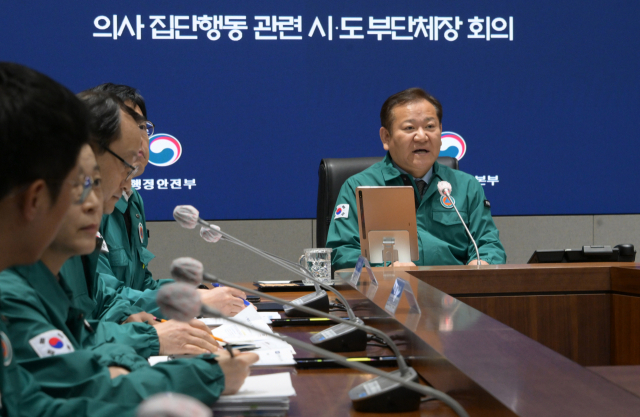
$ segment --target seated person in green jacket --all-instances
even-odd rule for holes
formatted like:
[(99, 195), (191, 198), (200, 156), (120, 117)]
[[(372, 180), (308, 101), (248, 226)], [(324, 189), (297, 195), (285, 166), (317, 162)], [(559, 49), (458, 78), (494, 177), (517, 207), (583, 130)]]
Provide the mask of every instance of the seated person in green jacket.
[[(102, 205), (99, 212), (111, 212), (119, 198), (123, 185), (129, 178), (134, 169), (142, 139), (141, 132), (138, 126), (140, 120), (136, 121), (139, 116), (116, 97), (103, 92), (89, 92), (79, 94), (93, 117), (91, 128), (91, 143), (101, 174)], [(131, 346), (141, 355), (145, 357), (161, 354), (198, 354), (216, 349), (217, 343), (212, 339), (206, 326), (197, 320), (190, 324), (171, 320), (160, 323), (152, 319), (147, 322), (155, 326), (151, 327), (144, 323), (130, 323), (121, 328), (114, 323), (104, 323), (98, 327), (99, 339), (123, 343)], [(73, 257), (61, 269), (69, 277), (66, 284), (75, 301), (87, 319), (100, 319), (100, 314), (94, 310), (108, 308), (112, 310), (121, 308), (117, 303), (119, 295), (111, 298), (117, 301), (106, 305), (104, 301), (113, 290), (106, 288), (101, 279), (102, 275), (95, 274), (96, 262), (83, 262)], [(125, 309), (130, 306), (128, 300), (123, 301), (125, 314), (130, 313)]]
[[(155, 256), (147, 249), (149, 236), (147, 230), (146, 219), (142, 197), (131, 185), (129, 179), (122, 189), (122, 195), (115, 205), (113, 212), (105, 212), (100, 228), (100, 232), (104, 239), (108, 250), (103, 251), (99, 258), (98, 269), (106, 285), (119, 292), (135, 306), (157, 317), (163, 317), (155, 301), (157, 289), (162, 285), (173, 280), (154, 280), (148, 264)], [(144, 118), (144, 124), (141, 124), (143, 140), (143, 144), (138, 154), (137, 171), (132, 178), (142, 175), (149, 159), (149, 136), (153, 134), (154, 125), (148, 121), (146, 103), (139, 91), (129, 86), (106, 83), (86, 91), (102, 91), (116, 95), (128, 106)], [(200, 293), (203, 303), (210, 305), (227, 315), (235, 315), (245, 307), (243, 300), (247, 298), (244, 292), (228, 287), (222, 287), (209, 290), (201, 289)]]
[[(0, 62), (0, 165), (0, 271), (17, 264), (28, 264), (37, 261), (55, 236), (62, 219), (72, 202), (80, 199), (84, 187), (76, 161), (80, 148), (88, 142), (89, 115), (82, 103), (66, 88), (44, 75), (18, 64)], [(0, 301), (0, 414), (4, 417), (111, 417), (115, 416), (134, 417), (136, 406), (119, 404), (80, 396), (70, 399), (54, 398), (44, 392), (29, 372), (19, 365), (15, 357), (14, 346), (6, 328), (11, 323), (4, 314), (6, 310)]]
[[(326, 246), (333, 249), (332, 262), (335, 269), (354, 267), (361, 252), (355, 194), (357, 186), (395, 186), (412, 185), (415, 191), (418, 238), (420, 253), (417, 265), (457, 265), (475, 263), (477, 258), (475, 249), (453, 207), (442, 200), (437, 188), (438, 181), (448, 181), (452, 186), (452, 196), (460, 213), (477, 243), (482, 264), (502, 264), (506, 262), (506, 255), (490, 212), (490, 208), (482, 187), (473, 176), (438, 164), (437, 160), (441, 145), (442, 121), (442, 106), (437, 99), (419, 88), (411, 88), (390, 96), (383, 105), (380, 113), (381, 125), (379, 132), (383, 147), (387, 152), (385, 158), (362, 172), (351, 177), (343, 184), (336, 203), (336, 212), (329, 227)], [(398, 263), (399, 266), (409, 266), (415, 263)], [(338, 206), (343, 209), (337, 214)]]
[[(88, 349), (83, 346), (88, 339), (96, 337), (97, 330), (86, 320), (82, 309), (78, 308), (69, 281), (75, 278), (60, 274), (61, 267), (70, 257), (91, 252), (95, 249), (95, 237), (102, 211), (103, 193), (111, 191), (106, 176), (100, 177), (100, 171), (90, 147), (86, 145), (81, 152), (79, 161), (84, 173), (85, 194), (67, 212), (59, 232), (38, 263), (31, 265), (14, 267), (0, 273), (1, 299), (3, 313), (8, 320), (7, 331), (13, 343), (13, 353), (16, 361), (31, 372), (46, 392), (57, 397), (89, 396), (98, 399), (133, 405), (152, 394), (169, 391), (190, 395), (207, 404), (214, 403), (222, 392), (235, 392), (248, 374), (248, 366), (257, 360), (257, 355), (241, 354), (232, 359), (224, 351), (199, 358), (176, 360), (152, 366), (130, 347), (114, 343), (103, 343)], [(114, 153), (126, 154), (126, 137), (138, 132), (136, 124), (127, 122), (123, 112), (121, 138), (111, 143), (108, 148)], [(194, 340), (205, 340), (211, 335), (201, 330), (193, 329), (203, 334)], [(211, 345), (209, 354), (216, 346)]]

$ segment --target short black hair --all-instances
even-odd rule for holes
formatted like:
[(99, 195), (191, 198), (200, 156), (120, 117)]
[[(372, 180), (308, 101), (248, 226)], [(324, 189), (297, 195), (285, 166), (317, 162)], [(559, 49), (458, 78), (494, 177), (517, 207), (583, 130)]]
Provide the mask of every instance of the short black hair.
[(71, 91), (47, 76), (17, 63), (0, 62), (0, 198), (3, 198), (16, 188), (27, 185), (39, 179), (45, 180), (52, 199), (55, 203), (64, 180), (76, 164), (81, 147), (89, 141), (89, 115), (85, 106)]
[(139, 124), (145, 119), (129, 107), (118, 97), (110, 93), (102, 91), (95, 91), (91, 89), (79, 93), (78, 96), (85, 104), (91, 115), (90, 132), (90, 143), (93, 149), (96, 154), (102, 154), (115, 141), (121, 137), (121, 110), (129, 115)]
[(390, 133), (393, 122), (393, 115), (392, 110), (397, 106), (421, 100), (425, 100), (431, 103), (435, 107), (437, 116), (440, 124), (442, 123), (442, 105), (436, 98), (427, 92), (420, 88), (414, 87), (399, 92), (387, 98), (382, 107), (380, 114), (381, 126), (386, 128)]
[(86, 91), (101, 91), (113, 94), (120, 98), (124, 102), (130, 101), (138, 106), (142, 112), (143, 116), (147, 119), (147, 113), (145, 101), (139, 90), (129, 86), (120, 84), (108, 83), (101, 84)]

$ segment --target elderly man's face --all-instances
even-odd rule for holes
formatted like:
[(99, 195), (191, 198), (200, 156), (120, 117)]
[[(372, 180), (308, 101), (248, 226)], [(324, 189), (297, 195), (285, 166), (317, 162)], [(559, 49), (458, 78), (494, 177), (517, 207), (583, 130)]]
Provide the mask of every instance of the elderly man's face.
[(380, 136), (384, 149), (389, 152), (394, 162), (401, 168), (416, 178), (421, 178), (429, 171), (438, 157), (441, 145), (441, 139), (442, 127), (438, 119), (435, 107), (425, 99), (394, 107), (392, 111), (393, 115), (393, 122), (391, 132), (382, 126), (380, 130)]

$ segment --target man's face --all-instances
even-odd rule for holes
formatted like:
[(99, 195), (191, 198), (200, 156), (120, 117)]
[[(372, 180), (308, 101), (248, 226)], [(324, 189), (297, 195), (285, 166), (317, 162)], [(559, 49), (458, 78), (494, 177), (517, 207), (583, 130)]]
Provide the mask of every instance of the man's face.
[[(116, 203), (122, 196), (122, 191), (130, 181), (125, 181), (130, 169), (122, 162), (108, 152), (104, 152), (96, 157), (103, 180), (104, 214), (109, 214), (113, 212)], [(127, 114), (121, 111), (121, 137), (110, 144), (109, 149), (131, 165), (139, 164), (139, 151), (142, 145), (142, 139), (140, 130), (133, 118)]]
[(384, 149), (389, 152), (394, 162), (401, 168), (416, 178), (421, 178), (429, 171), (438, 157), (441, 145), (441, 139), (442, 127), (438, 119), (435, 107), (425, 99), (393, 107), (392, 111), (393, 117), (393, 124), (390, 132), (384, 127), (380, 127), (380, 136)]
[(39, 243), (36, 251), (34, 261), (39, 258), (58, 232), (62, 224), (62, 221), (72, 202), (78, 199), (82, 191), (82, 177), (80, 168), (78, 163), (66, 177), (56, 200), (55, 204), (51, 205), (51, 200), (48, 201), (49, 209), (38, 219), (33, 223), (38, 225), (39, 233), (37, 237)]
[[(149, 157), (149, 138), (146, 131), (146, 125), (142, 124), (141, 126), (142, 141), (142, 145), (139, 151), (139, 155), (138, 161), (139, 169), (136, 175), (138, 177), (143, 174), (144, 170), (148, 163)], [(124, 103), (129, 107), (132, 108), (135, 112), (144, 117), (144, 116), (139, 106), (131, 101), (129, 100)]]
[(42, 200), (37, 211), (30, 222), (29, 229), (24, 231), (24, 235), (29, 240), (23, 248), (20, 259), (15, 259), (13, 264), (25, 264), (32, 263), (38, 260), (46, 248), (52, 241), (60, 229), (63, 218), (73, 201), (79, 199), (82, 192), (83, 177), (78, 162), (63, 181), (57, 199), (53, 205), (52, 200), (46, 185), (38, 194)]

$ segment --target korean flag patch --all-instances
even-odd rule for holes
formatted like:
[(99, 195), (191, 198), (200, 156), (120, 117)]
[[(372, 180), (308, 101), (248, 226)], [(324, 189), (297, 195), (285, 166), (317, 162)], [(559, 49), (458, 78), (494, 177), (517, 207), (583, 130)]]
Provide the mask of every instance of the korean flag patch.
[(40, 358), (49, 357), (74, 352), (74, 349), (71, 343), (67, 337), (62, 331), (55, 329), (43, 333), (29, 340), (29, 343), (36, 353)]
[(335, 213), (334, 219), (343, 218), (348, 218), (349, 212), (349, 205), (347, 204), (342, 204), (337, 206)]

